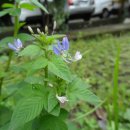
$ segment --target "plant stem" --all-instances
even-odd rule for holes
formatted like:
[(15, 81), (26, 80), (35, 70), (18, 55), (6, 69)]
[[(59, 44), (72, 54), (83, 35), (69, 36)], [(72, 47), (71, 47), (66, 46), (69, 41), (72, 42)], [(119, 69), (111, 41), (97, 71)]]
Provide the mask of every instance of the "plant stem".
[(118, 130), (119, 128), (119, 121), (118, 123), (119, 119), (119, 113), (118, 98), (118, 91), (119, 93), (118, 89), (119, 85), (118, 84), (119, 70), (119, 63), (120, 51), (120, 47), (118, 47), (116, 59), (115, 63), (114, 72), (114, 81), (113, 96), (113, 108), (114, 122), (115, 126), (114, 124), (115, 130)]
[[(18, 16), (15, 16), (14, 30), (14, 36), (16, 39), (19, 29), (19, 20)], [(11, 50), (9, 53), (9, 56), (6, 67), (5, 68), (5, 72), (9, 72), (7, 71), (9, 70), (12, 58), (12, 55), (13, 57)], [(4, 77), (0, 78), (0, 97), (2, 92), (2, 87), (4, 79)], [(15, 6), (17, 8), (18, 8), (18, 4), (16, 1)]]
[[(45, 86), (49, 85), (48, 84), (48, 64), (45, 68)], [(48, 58), (47, 49), (46, 51), (45, 49), (45, 56), (47, 60)]]

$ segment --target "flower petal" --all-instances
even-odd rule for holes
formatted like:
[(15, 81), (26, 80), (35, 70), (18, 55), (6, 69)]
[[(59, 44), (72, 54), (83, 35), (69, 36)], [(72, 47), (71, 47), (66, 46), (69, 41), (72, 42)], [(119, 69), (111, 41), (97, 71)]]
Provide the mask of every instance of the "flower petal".
[(56, 95), (57, 100), (58, 99), (60, 103), (64, 104), (64, 103), (69, 101), (66, 96), (60, 96)]
[(18, 40), (15, 40), (14, 45), (15, 43), (16, 48), (22, 48), (22, 43), (20, 39), (16, 39)]
[(60, 50), (58, 50), (54, 45), (53, 47), (53, 51), (56, 55), (60, 55)]
[(82, 56), (80, 52), (78, 51), (77, 51), (74, 57), (74, 61), (78, 61), (78, 60), (82, 59)]
[(68, 50), (69, 48), (69, 42), (67, 37), (64, 37), (62, 41), (63, 48), (64, 50)]
[(57, 44), (58, 44), (58, 48), (61, 52), (63, 50), (63, 46), (61, 44), (59, 40)]
[(13, 44), (9, 43), (8, 42), (8, 47), (13, 50), (16, 51), (17, 51), (17, 49)]

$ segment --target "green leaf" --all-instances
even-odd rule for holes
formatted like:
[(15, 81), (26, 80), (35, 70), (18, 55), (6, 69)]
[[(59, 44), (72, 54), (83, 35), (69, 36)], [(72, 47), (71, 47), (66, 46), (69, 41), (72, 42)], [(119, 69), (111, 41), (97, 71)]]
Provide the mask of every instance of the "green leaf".
[(42, 77), (30, 76), (26, 78), (25, 81), (26, 82), (30, 84), (43, 84), (44, 82), (43, 78)]
[(0, 17), (1, 17), (11, 12), (13, 8), (8, 8), (10, 9), (5, 9), (2, 11), (0, 11)]
[(26, 123), (32, 120), (40, 114), (43, 108), (43, 97), (37, 96), (33, 96), (35, 97), (29, 97), (22, 100), (18, 103), (16, 107), (12, 116), (12, 117), (10, 125), (9, 130), (14, 130), (19, 127), (24, 125)]
[(29, 41), (33, 41), (34, 39), (34, 37), (26, 33), (20, 33), (19, 35), (18, 33), (18, 38), (22, 40), (24, 42)]
[(58, 103), (58, 100), (56, 99), (56, 95), (54, 91), (50, 90), (52, 91), (47, 92), (49, 93), (44, 94), (44, 100), (45, 98), (44, 103), (44, 107), (47, 112), (53, 115), (58, 116), (60, 112), (60, 107)]
[(22, 8), (33, 11), (33, 10), (37, 8), (37, 7), (29, 3), (22, 3), (21, 5), (20, 3), (20, 8)]
[(2, 8), (14, 8), (14, 4), (6, 3), (5, 2), (2, 6)]
[(60, 104), (57, 104), (55, 108), (50, 112), (50, 114), (55, 116), (59, 116), (60, 110)]
[(58, 99), (57, 101), (56, 96), (54, 92), (55, 91), (51, 91), (48, 96), (48, 112), (51, 112), (58, 103)]
[(0, 41), (0, 47), (5, 48), (7, 48), (9, 46), (6, 44), (11, 43), (15, 42), (14, 41), (14, 37), (7, 37), (1, 40)]
[(12, 9), (9, 13), (10, 15), (15, 16), (19, 16), (21, 13), (21, 9), (19, 8), (12, 8)]
[(66, 122), (64, 122), (59, 118), (54, 116), (48, 115), (44, 116), (43, 117), (41, 120), (41, 125), (39, 129), (40, 130), (68, 130), (67, 125), (64, 123)]
[(66, 110), (62, 108), (60, 111), (59, 119), (60, 117), (62, 120), (66, 120), (68, 118), (69, 114), (70, 113)]
[(37, 0), (30, 0), (33, 4), (40, 8), (48, 14), (48, 12), (44, 6)]
[(97, 105), (99, 104), (101, 100), (93, 93), (88, 89), (89, 85), (88, 87), (88, 84), (87, 84), (79, 78), (75, 78), (69, 85), (68, 89), (67, 87), (67, 92), (71, 106), (73, 104), (77, 104), (77, 100), (82, 101), (80, 100), (85, 101), (86, 101), (90, 103), (90, 104)]
[(42, 57), (40, 58), (39, 58), (32, 63), (32, 65), (31, 69), (36, 70), (41, 69), (46, 67), (48, 63), (48, 60)]
[(19, 29), (27, 23), (24, 22), (20, 22), (18, 28)]
[(22, 50), (19, 54), (19, 56), (30, 56), (31, 57), (36, 56), (42, 53), (40, 52), (42, 51), (37, 45), (30, 45), (28, 46)]
[[(27, 64), (27, 62), (21, 65), (20, 67), (26, 70), (26, 71), (28, 75), (32, 75), (34, 73), (38, 70), (46, 67), (48, 63), (48, 60), (43, 57), (39, 57), (38, 59), (31, 61), (33, 62), (28, 62)], [(28, 70), (28, 68), (29, 68), (29, 69)]]
[(71, 75), (71, 74), (68, 67), (60, 57), (53, 57), (51, 61), (53, 61), (48, 63), (48, 67), (49, 71), (53, 73), (55, 75), (69, 82), (72, 80)]
[(12, 111), (8, 108), (4, 106), (1, 106), (0, 104), (0, 127), (5, 124), (11, 119)]

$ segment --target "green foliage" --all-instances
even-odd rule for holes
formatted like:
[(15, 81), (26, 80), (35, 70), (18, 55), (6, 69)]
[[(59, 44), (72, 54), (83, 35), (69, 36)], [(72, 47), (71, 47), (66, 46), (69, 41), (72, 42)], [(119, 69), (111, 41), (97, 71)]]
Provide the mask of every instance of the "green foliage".
[(21, 8), (33, 11), (33, 10), (37, 8), (36, 6), (32, 5), (29, 3), (21, 3), (20, 5), (20, 9)]
[(14, 42), (14, 37), (10, 36), (5, 38), (4, 37), (1, 41), (0, 39), (0, 48), (7, 48), (7, 44), (10, 43)]
[(48, 14), (48, 12), (44, 6), (37, 0), (30, 0), (33, 4), (40, 8)]
[(29, 97), (24, 99), (18, 103), (14, 111), (11, 121), (9, 129), (12, 130), (14, 130), (19, 127), (32, 120), (40, 114), (43, 108), (43, 102), (44, 104), (42, 96), (31, 96), (33, 97)]
[(18, 38), (22, 40), (24, 42), (29, 41), (33, 41), (34, 39), (35, 38), (30, 35), (26, 33), (19, 33), (18, 36)]
[(47, 92), (44, 96), (44, 100), (45, 98), (44, 103), (44, 109), (49, 113), (55, 116), (58, 116), (60, 112), (60, 107), (56, 98), (55, 93), (54, 91), (49, 91), (51, 92)]
[(37, 56), (41, 54), (41, 50), (40, 47), (39, 47), (36, 45), (30, 45), (28, 46), (22, 50), (19, 54), (19, 56), (31, 56), (29, 57)]
[(2, 8), (14, 8), (14, 4), (6, 3), (5, 2), (2, 6)]
[[(67, 124), (65, 123), (69, 115), (68, 111), (72, 110), (76, 105), (83, 101), (87, 101), (92, 104), (96, 105), (101, 101), (88, 89), (88, 85), (79, 78), (74, 78), (74, 77), (69, 68), (69, 65), (65, 62), (67, 58), (71, 57), (65, 46), (58, 44), (59, 48), (58, 49), (62, 46), (61, 53), (60, 55), (56, 55), (52, 48), (55, 43), (57, 43), (58, 39), (65, 37), (65, 35), (55, 34), (49, 35), (46, 28), (44, 33), (38, 29), (38, 34), (35, 34), (32, 30), (32, 35), (24, 33), (18, 33), (20, 28), (26, 23), (19, 23), (18, 17), (21, 13), (21, 9), (33, 10), (36, 8), (40, 8), (47, 13), (49, 13), (44, 6), (37, 0), (30, 0), (32, 4), (28, 3), (23, 3), (19, 0), (15, 0), (15, 4), (13, 5), (7, 3), (3, 5), (4, 10), (0, 12), (0, 17), (8, 14), (14, 17), (15, 21), (14, 28), (14, 36), (5, 38), (0, 41), (0, 48), (6, 49), (8, 46), (8, 42), (9, 44), (10, 51), (7, 50), (7, 56), (0, 57), (0, 93), (1, 103), (0, 110), (7, 112), (2, 114), (2, 118), (4, 118), (0, 124), (2, 130), (64, 130), (68, 130)], [(8, 105), (10, 107), (9, 111), (5, 109)], [(18, 39), (22, 41), (23, 45), (22, 46)], [(62, 13), (63, 8), (58, 5), (60, 8)], [(13, 114), (10, 110), (14, 110)], [(77, 100), (81, 100), (78, 103)], [(3, 105), (4, 107), (5, 110), (3, 110)], [(10, 117), (12, 113), (12, 118)], [(72, 59), (73, 62), (73, 56)]]
[(41, 121), (42, 123), (42, 124), (39, 130), (68, 130), (67, 126), (63, 121), (61, 118), (53, 116), (47, 115), (43, 117)]
[(68, 96), (70, 100), (70, 105), (72, 105), (77, 104), (77, 100), (80, 101), (86, 101), (90, 103), (90, 104), (97, 105), (99, 104), (100, 100), (97, 96), (90, 91), (88, 87), (89, 87), (88, 84), (83, 81), (79, 78), (75, 77), (72, 82), (67, 86), (69, 86), (67, 92), (68, 92)]
[(52, 57), (51, 60), (52, 61), (48, 63), (48, 67), (49, 71), (56, 75), (57, 76), (69, 82), (72, 80), (71, 74), (68, 67), (63, 61), (61, 58), (57, 57)]

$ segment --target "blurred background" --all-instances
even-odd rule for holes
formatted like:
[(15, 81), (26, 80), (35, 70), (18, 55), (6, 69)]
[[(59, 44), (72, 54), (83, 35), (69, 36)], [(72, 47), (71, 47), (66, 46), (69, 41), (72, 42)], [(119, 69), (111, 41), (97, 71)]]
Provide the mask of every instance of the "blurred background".
[[(38, 9), (31, 11), (24, 9), (21, 10), (21, 14), (19, 18), (21, 23), (22, 22), (26, 22), (26, 25), (30, 24), (31, 25), (40, 26), (42, 27), (46, 25), (52, 26), (53, 22), (53, 21), (57, 21), (57, 28), (60, 29), (64, 26), (68, 27), (68, 25), (70, 29), (75, 29), (80, 28), (80, 29), (97, 26), (103, 25), (116, 24), (129, 21), (129, 20), (125, 18), (129, 18), (130, 14), (130, 0), (59, 0), (38, 0), (48, 9), (49, 13), (50, 14), (45, 14), (42, 10)], [(9, 26), (13, 25), (14, 21), (14, 20), (11, 16), (7, 15), (0, 18), (0, 26)], [(12, 0), (0, 0), (0, 6), (1, 4), (0, 10), (2, 10), (2, 4), (7, 3), (14, 3), (14, 1)], [(21, 2), (29, 2), (29, 0), (21, 0)]]
[[(90, 84), (92, 90), (103, 100), (107, 97), (111, 97), (107, 101), (100, 105), (100, 107), (93, 112), (76, 121), (67, 123), (69, 124), (69, 130), (80, 130), (78, 129), (87, 130), (114, 130), (113, 121), (113, 96), (111, 95), (113, 88), (113, 74), (118, 45), (120, 45), (121, 49), (119, 69), (119, 98), (118, 102), (119, 108), (119, 130), (130, 130), (130, 78), (130, 38), (130, 0), (39, 0), (47, 9), (49, 12), (49, 14), (44, 13), (42, 10), (38, 9), (31, 11), (24, 9), (21, 10), (21, 14), (19, 17), (20, 22), (25, 23), (21, 30), (19, 31), (29, 33), (26, 26), (30, 25), (35, 32), (38, 27), (43, 31), (46, 24), (51, 31), (53, 27), (53, 23), (55, 20), (57, 24), (57, 28), (54, 33), (63, 33), (67, 34), (71, 42), (71, 52), (74, 53), (78, 49), (84, 54), (83, 58), (79, 63), (71, 65), (72, 71), (77, 73), (83, 79)], [(4, 16), (0, 17), (0, 40), (1, 45), (3, 41), (1, 39), (7, 36), (11, 36), (13, 33), (13, 29), (14, 19), (9, 14)], [(81, 115), (90, 111), (93, 107), (93, 105), (89, 105), (84, 102), (80, 102), (78, 106), (71, 112), (70, 119), (73, 117), (77, 118)], [(2, 4), (7, 3), (14, 3), (14, 0), (0, 0), (0, 11), (3, 9)], [(22, 3), (24, 1), (29, 2), (29, 0), (21, 0)], [(3, 51), (0, 51), (0, 54), (3, 55)]]

